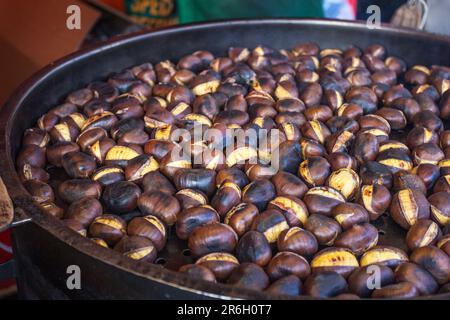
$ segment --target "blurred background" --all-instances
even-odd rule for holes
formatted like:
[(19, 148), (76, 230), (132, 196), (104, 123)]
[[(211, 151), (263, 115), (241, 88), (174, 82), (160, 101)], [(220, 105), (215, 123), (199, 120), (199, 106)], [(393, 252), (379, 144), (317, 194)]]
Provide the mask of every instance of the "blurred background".
[[(282, 0), (42, 0), (38, 1), (20, 0), (1, 0), (0, 5), (0, 69), (2, 76), (0, 91), (0, 107), (22, 82), (35, 72), (55, 60), (77, 50), (109, 39), (115, 36), (146, 29), (153, 29), (180, 24), (225, 19), (271, 17), (342, 19), (366, 21), (375, 14), (379, 17), (379, 22), (441, 34), (450, 35), (450, 25), (447, 20), (450, 9), (450, 0)], [(0, 297), (14, 298), (15, 288), (10, 232), (0, 233)], [(79, 28), (68, 28), (68, 19), (73, 22), (79, 20)]]

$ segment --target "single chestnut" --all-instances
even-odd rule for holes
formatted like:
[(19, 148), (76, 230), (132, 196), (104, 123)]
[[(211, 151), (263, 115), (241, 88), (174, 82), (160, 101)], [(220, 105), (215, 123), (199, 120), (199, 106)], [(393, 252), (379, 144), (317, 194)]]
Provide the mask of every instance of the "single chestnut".
[(153, 215), (157, 217), (169, 226), (173, 225), (176, 221), (179, 213), (181, 209), (179, 202), (176, 197), (161, 191), (154, 191), (152, 192), (146, 192), (139, 196), (137, 200), (137, 205), (140, 211), (145, 215)]
[(424, 194), (426, 194), (427, 190), (425, 183), (420, 179), (420, 177), (410, 172), (406, 171), (399, 171), (394, 174), (393, 179), (394, 177), (393, 184), (393, 192), (397, 192), (401, 190), (406, 189), (416, 190)]
[(87, 178), (95, 171), (96, 167), (96, 162), (94, 158), (82, 152), (74, 151), (75, 152), (70, 152), (63, 155), (61, 162), (63, 167), (68, 175), (73, 178)]
[(167, 237), (167, 232), (166, 227), (161, 220), (155, 216), (149, 215), (144, 217), (135, 217), (128, 223), (127, 228), (127, 234), (131, 236), (141, 236), (150, 239), (154, 245), (157, 251), (161, 251), (164, 247), (166, 243)]
[(240, 203), (241, 199), (241, 191), (238, 185), (232, 182), (225, 181), (217, 190), (211, 201), (211, 206), (216, 209), (220, 216), (222, 217), (232, 208), (236, 205)]
[(242, 202), (248, 202), (252, 203), (261, 211), (265, 209), (269, 201), (275, 198), (276, 194), (274, 185), (270, 181), (266, 179), (258, 179), (246, 185), (242, 191)]
[[(357, 269), (351, 273), (347, 280), (348, 284), (349, 292), (353, 293), (357, 295), (362, 298), (368, 298), (375, 289), (378, 284), (382, 287), (392, 284), (395, 280), (394, 271), (390, 268), (386, 266), (381, 265), (374, 267), (367, 266)], [(379, 275), (379, 283), (376, 282), (374, 276), (375, 274)]]
[(314, 298), (331, 298), (339, 295), (340, 294), (344, 293), (348, 290), (347, 283), (344, 277), (338, 273), (330, 271), (326, 272), (322, 272), (313, 274), (307, 278), (304, 284), (304, 289), (303, 293)]
[(298, 198), (290, 196), (279, 196), (269, 202), (267, 209), (274, 209), (280, 211), (284, 216), (289, 226), (302, 226), (306, 223), (308, 216), (308, 211), (305, 204)]
[(338, 170), (331, 173), (327, 180), (326, 185), (332, 188), (337, 191), (342, 195), (348, 200), (352, 200), (359, 191), (360, 184), (360, 180), (358, 175), (353, 169), (343, 168)]
[(253, 263), (245, 262), (240, 264), (237, 268), (233, 270), (229, 278), (228, 277), (227, 283), (234, 285), (238, 287), (247, 288), (255, 290), (264, 290), (269, 284), (269, 278), (262, 267)]
[(331, 213), (334, 218), (341, 226), (345, 230), (350, 229), (353, 225), (367, 223), (369, 222), (369, 214), (366, 209), (362, 206), (358, 204), (352, 203), (342, 203), (333, 208)]
[(279, 251), (286, 251), (293, 252), (305, 257), (310, 257), (318, 251), (318, 243), (316, 237), (310, 232), (299, 227), (293, 227), (283, 231), (278, 238), (277, 243), (277, 247)]
[(341, 248), (331, 247), (318, 252), (313, 258), (311, 262), (311, 269), (313, 273), (327, 272), (330, 271), (335, 272), (341, 275), (346, 279), (353, 271), (359, 267), (358, 261), (353, 253), (349, 249)]
[(404, 251), (398, 248), (389, 246), (377, 246), (367, 251), (361, 256), (360, 261), (360, 266), (363, 267), (371, 265), (377, 265), (386, 266), (394, 268), (404, 262), (406, 262), (409, 260), (408, 257)]
[(95, 218), (89, 227), (88, 232), (91, 237), (103, 239), (109, 246), (115, 245), (126, 233), (126, 224), (124, 220), (118, 216), (109, 214), (105, 214)]
[(214, 170), (200, 169), (184, 169), (176, 171), (173, 179), (174, 183), (178, 190), (183, 189), (189, 188), (193, 189), (197, 189), (203, 192), (208, 196), (210, 196), (214, 193), (215, 189), (215, 183), (216, 173)]
[(316, 187), (309, 190), (304, 196), (303, 200), (310, 214), (321, 214), (329, 216), (333, 208), (339, 204), (345, 202), (345, 199), (343, 195), (334, 189), (330, 187)]
[(73, 179), (69, 180), (66, 180), (58, 186), (58, 194), (61, 199), (67, 203), (71, 203), (85, 197), (93, 197), (99, 200), (102, 190), (101, 186), (98, 182), (85, 179)]
[(49, 185), (44, 182), (36, 180), (28, 180), (23, 183), (23, 184), (25, 188), (31, 195), (34, 201), (38, 202), (39, 203), (50, 202), (54, 202), (55, 198), (55, 196), (53, 190)]
[(207, 205), (200, 205), (202, 206), (192, 207), (184, 210), (178, 215), (176, 223), (176, 233), (178, 237), (183, 240), (188, 239), (190, 235), (193, 231), (199, 227), (209, 224), (216, 223), (220, 222), (220, 217), (217, 212), (211, 207)]
[(323, 215), (315, 214), (310, 216), (305, 225), (305, 229), (310, 232), (315, 236), (317, 240), (320, 245), (324, 245), (331, 246), (334, 242), (337, 237), (342, 231), (340, 225), (333, 219)]
[(437, 241), (438, 241), (442, 234), (437, 223), (427, 219), (419, 220), (408, 230), (406, 237), (406, 243), (409, 249), (412, 251), (419, 247), (431, 245), (435, 245)]
[(258, 208), (254, 204), (250, 203), (240, 203), (234, 207), (229, 211), (227, 213), (224, 218), (224, 223), (232, 227), (234, 231), (239, 235), (237, 236), (242, 236), (248, 231), (249, 231), (252, 225), (255, 218), (259, 213)]
[(137, 207), (138, 199), (141, 195), (141, 190), (135, 183), (126, 181), (120, 181), (106, 186), (102, 196), (102, 200), (105, 205), (107, 211), (114, 214), (122, 214), (133, 211)]
[[(194, 207), (195, 207), (208, 204), (208, 197), (202, 192), (198, 190), (190, 189), (180, 189), (175, 195), (176, 199), (179, 201), (181, 209), (184, 210)], [(151, 192), (152, 190), (148, 191)]]
[(439, 288), (438, 284), (431, 274), (419, 266), (413, 263), (408, 262), (400, 265), (396, 268), (395, 273), (395, 278), (398, 283), (404, 282), (408, 282), (414, 285), (417, 289), (421, 295), (430, 295), (436, 293)]
[(375, 289), (370, 297), (379, 299), (382, 298), (394, 299), (405, 298), (413, 298), (419, 296), (420, 294), (419, 290), (410, 282), (398, 282), (400, 283), (391, 284), (379, 289)]
[(440, 285), (447, 283), (450, 279), (450, 257), (445, 252), (438, 248), (433, 246), (425, 246), (417, 248), (413, 251), (410, 257), (411, 261), (417, 264), (423, 268), (431, 274)]
[(388, 189), (383, 185), (375, 184), (370, 185), (363, 185), (361, 188), (360, 194), (357, 200), (358, 204), (362, 205), (368, 212), (371, 222), (377, 219), (390, 207), (392, 197)]
[(118, 252), (131, 259), (136, 260), (148, 262), (152, 263), (156, 259), (157, 251), (152, 241), (147, 238), (139, 236), (125, 236), (114, 246), (114, 250)]
[(236, 256), (240, 262), (251, 262), (263, 267), (268, 264), (272, 257), (271, 247), (265, 236), (261, 233), (257, 231), (249, 231), (241, 237), (236, 247)]
[(299, 296), (302, 292), (302, 282), (297, 276), (293, 275), (288, 275), (277, 280), (272, 283), (265, 291), (272, 294), (282, 295), (295, 296)]
[(377, 245), (378, 241), (378, 229), (369, 223), (364, 223), (362, 224), (355, 224), (348, 229), (339, 234), (334, 242), (334, 246), (348, 249), (356, 255), (358, 256)]
[(64, 224), (63, 225), (74, 231), (80, 235), (84, 237), (86, 237), (87, 233), (87, 231), (85, 227), (78, 221), (73, 219), (65, 219), (60, 221)]
[(86, 197), (71, 203), (66, 212), (65, 217), (67, 219), (71, 219), (79, 221), (84, 227), (88, 227), (96, 217), (102, 215), (103, 211), (102, 205), (96, 198), (90, 197)]
[(393, 176), (391, 172), (388, 167), (375, 161), (366, 161), (361, 167), (359, 172), (362, 184), (365, 185), (377, 184), (382, 185), (389, 189), (392, 187), (393, 180)]
[(433, 193), (444, 192), (450, 193), (450, 174), (448, 175), (446, 175), (439, 177), (435, 184), (433, 188)]
[(303, 257), (295, 253), (291, 252), (278, 252), (272, 259), (267, 266), (266, 271), (272, 281), (277, 280), (285, 276), (292, 275), (296, 276), (302, 280), (306, 279), (311, 273), (311, 269), (309, 264), (307, 260)]
[(207, 268), (201, 265), (197, 264), (188, 264), (181, 266), (178, 270), (178, 272), (185, 274), (192, 279), (201, 280), (212, 282), (216, 282), (216, 278), (213, 272)]
[(252, 224), (251, 229), (257, 231), (261, 233), (266, 237), (267, 241), (271, 244), (276, 242), (281, 232), (289, 228), (289, 226), (283, 214), (277, 210), (273, 209), (268, 209), (255, 217)]
[(230, 275), (233, 271), (235, 269), (239, 266), (239, 261), (231, 254), (223, 252), (215, 252), (206, 255), (200, 258), (196, 261), (196, 265), (204, 266), (212, 272), (215, 276), (218, 281), (225, 281)]
[(304, 182), (299, 178), (293, 174), (288, 172), (281, 171), (274, 175), (271, 179), (276, 191), (277, 196), (292, 196), (297, 197), (301, 199), (304, 195), (308, 189)]
[(398, 192), (393, 196), (392, 201), (390, 207), (390, 213), (395, 222), (403, 228), (407, 230), (419, 220), (424, 219), (428, 219), (430, 216), (430, 205), (426, 197), (420, 192), (415, 190), (409, 189), (403, 189)]
[(114, 184), (114, 183), (125, 180), (125, 177), (124, 172), (122, 168), (118, 166), (103, 166), (94, 171), (95, 172), (91, 175), (91, 179), (98, 182), (104, 187), (108, 185)]
[(28, 165), (39, 168), (44, 168), (46, 163), (46, 157), (45, 148), (42, 148), (37, 145), (31, 144), (22, 147), (18, 154), (16, 158), (16, 164), (18, 168), (25, 166), (23, 165)]
[(445, 226), (450, 224), (450, 196), (448, 192), (441, 191), (433, 194), (428, 199), (430, 204), (431, 214), (432, 219), (440, 225)]
[(201, 226), (192, 231), (188, 238), (188, 246), (191, 252), (194, 256), (199, 257), (214, 252), (227, 252), (232, 253), (237, 245), (238, 237), (232, 228), (227, 225), (219, 223), (213, 223)]
[(317, 156), (312, 156), (303, 161), (300, 165), (298, 170), (298, 174), (310, 187), (323, 186), (331, 171), (331, 167), (327, 160), (323, 157)]
[(216, 177), (216, 186), (220, 186), (225, 181), (229, 181), (234, 183), (239, 186), (239, 188), (243, 189), (249, 182), (248, 178), (243, 171), (235, 167), (231, 167), (233, 168), (228, 168), (220, 170), (217, 174)]
[(58, 219), (62, 219), (64, 215), (64, 210), (60, 207), (55, 204), (56, 203), (51, 202), (47, 202), (45, 203), (41, 203), (42, 208), (43, 208), (45, 213), (50, 215)]

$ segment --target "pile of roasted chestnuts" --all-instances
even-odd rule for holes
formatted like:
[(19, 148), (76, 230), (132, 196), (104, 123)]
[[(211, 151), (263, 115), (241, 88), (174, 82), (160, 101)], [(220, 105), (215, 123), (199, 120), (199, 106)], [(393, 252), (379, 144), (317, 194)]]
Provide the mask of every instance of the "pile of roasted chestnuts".
[[(289, 50), (259, 46), (254, 49), (231, 47), (225, 56), (217, 57), (209, 51), (198, 51), (183, 57), (177, 63), (165, 61), (134, 66), (69, 94), (64, 101), (39, 118), (35, 127), (26, 130), (16, 161), (19, 176), (28, 191), (45, 212), (80, 234), (131, 259), (154, 263), (170, 239), (178, 237), (195, 262), (177, 267), (178, 271), (196, 279), (233, 285), (283, 295), (305, 295), (321, 298), (406, 298), (450, 292), (450, 131), (444, 127), (450, 118), (450, 67), (407, 65), (401, 58), (389, 56), (383, 46), (375, 44), (363, 49), (352, 46), (345, 49), (321, 49), (315, 43), (302, 43)], [(392, 219), (404, 232), (404, 248), (379, 243), (378, 219)], [(262, 147), (244, 139), (244, 146), (237, 143), (233, 132), (264, 132), (277, 132), (278, 139)], [(194, 131), (200, 132), (202, 139), (191, 139)]]

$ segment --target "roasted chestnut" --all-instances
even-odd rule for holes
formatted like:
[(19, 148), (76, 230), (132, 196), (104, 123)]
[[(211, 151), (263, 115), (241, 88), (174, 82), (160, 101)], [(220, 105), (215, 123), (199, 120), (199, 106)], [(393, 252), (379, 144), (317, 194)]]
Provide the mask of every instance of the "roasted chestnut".
[(231, 226), (236, 233), (240, 236), (244, 235), (248, 231), (249, 231), (253, 223), (253, 221), (258, 214), (259, 213), (258, 209), (254, 204), (250, 203), (241, 203), (234, 207), (225, 215), (224, 219), (224, 223)]
[(271, 248), (266, 238), (262, 233), (255, 231), (250, 231), (245, 234), (242, 237), (239, 241), (236, 248), (236, 256), (240, 262), (251, 262), (263, 267), (271, 260), (272, 256)]
[(442, 226), (446, 226), (446, 225), (450, 224), (450, 198), (449, 193), (445, 192), (437, 192), (429, 197), (428, 200), (430, 204), (431, 214), (432, 219)]
[(358, 256), (375, 246), (378, 242), (378, 230), (374, 226), (369, 223), (362, 224), (356, 224), (352, 226), (348, 229), (344, 231), (338, 236), (334, 242), (334, 246), (339, 247), (346, 248), (352, 251), (356, 255)]
[(101, 186), (98, 182), (85, 179), (73, 179), (71, 180), (67, 180), (61, 183), (58, 187), (58, 193), (61, 199), (67, 203), (71, 203), (86, 197), (93, 197), (99, 199), (101, 194)]
[(293, 252), (305, 257), (310, 257), (318, 251), (318, 243), (316, 237), (310, 232), (306, 230), (302, 229), (298, 227), (294, 227), (283, 231), (279, 236), (277, 242), (277, 247), (279, 251), (288, 251)]
[(293, 275), (288, 275), (277, 280), (272, 283), (265, 291), (272, 294), (279, 294), (291, 296), (299, 296), (302, 292), (302, 285), (301, 281), (297, 276)]
[(86, 197), (71, 203), (66, 212), (65, 217), (67, 219), (71, 219), (76, 220), (81, 223), (84, 227), (88, 227), (92, 222), (95, 218), (101, 216), (103, 212), (102, 204), (96, 198), (90, 197)]
[(369, 215), (367, 211), (364, 207), (358, 204), (350, 203), (342, 203), (333, 208), (331, 213), (334, 218), (341, 226), (345, 230), (350, 228), (356, 224), (369, 223)]
[(304, 195), (308, 189), (304, 182), (299, 178), (293, 174), (288, 172), (281, 171), (274, 175), (271, 180), (275, 188), (277, 196), (293, 196), (301, 199)]
[(205, 205), (201, 205), (201, 206), (189, 208), (184, 210), (178, 215), (176, 223), (176, 233), (179, 238), (185, 240), (189, 237), (192, 232), (197, 228), (208, 224), (220, 222), (220, 218), (217, 212), (212, 207)]
[(235, 285), (238, 287), (247, 288), (255, 290), (262, 290), (266, 288), (269, 284), (269, 278), (262, 268), (258, 265), (253, 263), (246, 262), (241, 264), (236, 268), (232, 272), (230, 276), (227, 281), (227, 283)]
[(390, 206), (392, 197), (389, 191), (385, 186), (376, 184), (366, 185), (362, 186), (360, 194), (357, 202), (361, 205), (368, 211), (369, 215), (371, 221), (378, 219)]
[(331, 173), (327, 180), (326, 185), (332, 188), (337, 191), (342, 195), (348, 200), (352, 200), (359, 191), (360, 181), (359, 177), (357, 173), (351, 169), (343, 168), (338, 170)]
[(188, 265), (184, 265), (179, 268), (178, 272), (185, 274), (189, 277), (193, 279), (200, 280), (208, 281), (212, 282), (216, 282), (216, 278), (213, 272), (207, 268), (201, 265), (197, 264), (186, 264)]
[(396, 268), (395, 273), (395, 278), (398, 283), (404, 282), (408, 282), (414, 285), (421, 295), (429, 295), (434, 293), (438, 290), (439, 286), (435, 279), (433, 278), (431, 274), (417, 265), (416, 264), (407, 262), (400, 265)]
[(316, 254), (313, 258), (311, 262), (311, 269), (313, 273), (327, 272), (330, 271), (335, 272), (341, 275), (345, 278), (349, 275), (356, 269), (359, 267), (358, 261), (354, 255), (350, 250), (342, 248), (336, 248), (332, 247), (324, 249)]
[(303, 280), (307, 278), (311, 272), (311, 269), (307, 260), (303, 257), (295, 253), (291, 252), (278, 252), (272, 259), (266, 267), (266, 271), (272, 281), (279, 279), (285, 276), (294, 275)]
[(39, 203), (50, 202), (54, 202), (55, 198), (55, 196), (52, 188), (47, 184), (41, 181), (35, 180), (28, 180), (23, 183), (28, 192), (32, 195), (33, 200)]
[(300, 164), (298, 174), (308, 185), (312, 187), (324, 185), (326, 180), (331, 172), (331, 168), (329, 163), (325, 158), (317, 156), (313, 156), (308, 158)]
[(370, 297), (379, 299), (382, 298), (411, 298), (419, 296), (419, 290), (410, 282), (398, 282), (400, 283), (391, 284), (379, 289), (375, 289)]
[(276, 194), (274, 186), (269, 180), (265, 179), (258, 179), (245, 186), (242, 192), (242, 202), (249, 202), (255, 204), (260, 211), (264, 210), (267, 206), (268, 202), (275, 198)]
[(106, 214), (96, 217), (89, 227), (88, 232), (91, 237), (103, 239), (108, 245), (112, 246), (116, 244), (126, 233), (126, 224), (124, 220), (117, 216), (113, 215)]
[(415, 190), (409, 189), (403, 189), (395, 194), (392, 199), (390, 207), (390, 213), (395, 222), (403, 228), (407, 230), (419, 220), (424, 219), (428, 219), (430, 216), (430, 205), (427, 199), (422, 193)]
[(180, 205), (176, 197), (161, 191), (154, 191), (148, 193), (146, 192), (139, 196), (137, 201), (137, 205), (140, 211), (147, 215), (154, 215), (160, 219), (169, 226), (173, 225), (176, 222), (178, 214), (181, 210)]
[(327, 272), (322, 272), (313, 274), (307, 278), (304, 284), (304, 293), (312, 297), (317, 298), (329, 298), (337, 296), (347, 291), (347, 283), (344, 277), (336, 272), (329, 271)]
[(125, 256), (134, 260), (144, 261), (152, 263), (156, 258), (157, 254), (156, 249), (151, 240), (147, 238), (138, 236), (125, 236), (114, 246), (114, 250), (119, 252)]
[(341, 228), (339, 224), (333, 219), (323, 215), (315, 214), (310, 216), (305, 225), (305, 229), (312, 233), (316, 238), (320, 245), (324, 245), (331, 246), (334, 242), (337, 237), (341, 232)]
[(345, 202), (344, 196), (334, 189), (330, 187), (317, 187), (309, 190), (304, 196), (303, 200), (310, 214), (317, 214), (330, 215), (333, 208), (339, 204)]
[(275, 209), (281, 212), (284, 216), (289, 226), (302, 226), (305, 224), (308, 217), (308, 211), (304, 203), (299, 199), (295, 197), (289, 196), (279, 196), (274, 199), (270, 201), (267, 207), (269, 209)]
[(425, 219), (421, 220), (418, 220), (415, 224), (411, 226), (406, 236), (406, 243), (409, 249), (412, 251), (419, 247), (431, 245), (435, 245), (441, 236), (441, 232), (438, 225), (434, 222), (430, 220)]
[(387, 266), (393, 268), (404, 262), (408, 261), (408, 257), (405, 252), (398, 248), (387, 246), (377, 246), (367, 251), (361, 256), (360, 261), (360, 266), (363, 267), (371, 265), (376, 265)]
[(447, 283), (450, 279), (450, 258), (445, 252), (438, 248), (433, 246), (425, 246), (417, 248), (413, 251), (410, 257), (411, 261), (417, 264), (423, 268), (431, 274), (440, 285)]
[(165, 226), (162, 221), (155, 216), (149, 215), (144, 217), (135, 217), (128, 223), (127, 228), (127, 234), (131, 236), (141, 236), (150, 239), (158, 251), (161, 251), (164, 247), (166, 243), (167, 237), (167, 231)]
[(216, 252), (215, 253), (211, 253), (199, 258), (196, 262), (197, 265), (203, 266), (207, 268), (212, 271), (218, 281), (225, 281), (230, 275), (233, 271), (235, 269), (239, 266), (239, 261), (232, 255), (228, 253)]
[(141, 190), (137, 185), (132, 182), (124, 181), (120, 181), (106, 186), (102, 196), (102, 200), (108, 212), (115, 214), (122, 214), (133, 211), (137, 207), (138, 199), (141, 195)]
[(236, 205), (240, 203), (241, 199), (241, 191), (238, 185), (232, 182), (226, 181), (218, 188), (215, 194), (211, 201), (211, 206), (215, 208), (221, 217), (225, 216), (228, 211)]
[[(347, 280), (348, 284), (349, 291), (363, 298), (368, 298), (371, 294), (376, 288), (378, 284), (383, 287), (389, 285), (393, 283), (395, 279), (393, 270), (386, 266), (380, 265), (375, 268), (371, 267), (364, 267), (357, 269), (351, 273)], [(378, 283), (375, 277), (375, 274), (379, 275), (379, 281)]]
[(281, 232), (289, 228), (289, 226), (283, 214), (277, 210), (273, 209), (269, 209), (261, 213), (254, 218), (251, 228), (251, 230), (255, 230), (261, 233), (266, 237), (267, 241), (271, 244), (276, 242)]

